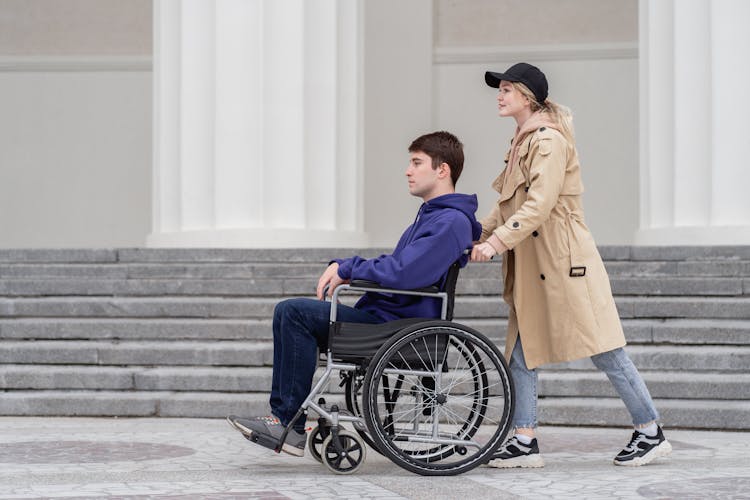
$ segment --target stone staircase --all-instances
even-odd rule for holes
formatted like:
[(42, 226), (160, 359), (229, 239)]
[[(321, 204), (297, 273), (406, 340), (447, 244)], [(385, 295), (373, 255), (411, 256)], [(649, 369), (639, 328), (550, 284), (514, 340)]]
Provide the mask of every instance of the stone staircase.
[[(221, 417), (231, 413), (254, 414), (266, 412), (272, 357), (270, 317), (275, 303), (283, 297), (312, 296), (317, 279), (330, 257), (357, 254), (372, 258), (384, 250), (318, 249), (292, 250), (201, 249), (36, 250), (0, 250), (0, 415), (83, 415)], [(652, 392), (665, 424), (670, 427), (750, 430), (750, 247), (601, 247), (629, 344), (628, 350)], [(629, 425), (629, 416), (604, 376), (587, 359), (540, 369), (540, 421), (549, 424), (584, 425)], [(500, 298), (500, 263), (470, 264), (459, 277), (456, 321), (478, 329), (502, 344), (505, 333), (507, 309)]]

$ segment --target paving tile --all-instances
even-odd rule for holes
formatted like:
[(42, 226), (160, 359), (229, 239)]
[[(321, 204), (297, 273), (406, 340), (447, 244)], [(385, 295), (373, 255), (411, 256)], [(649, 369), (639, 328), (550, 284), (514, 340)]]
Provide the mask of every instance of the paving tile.
[(278, 454), (249, 443), (220, 419), (131, 418), (0, 417), (0, 499), (156, 499), (160, 500), (295, 499), (518, 499), (741, 498), (750, 497), (750, 470), (745, 466), (750, 455), (750, 433), (735, 433), (665, 430), (674, 448), (673, 454), (644, 468), (615, 467), (610, 460), (628, 440), (630, 432), (627, 428), (540, 427), (539, 443), (546, 462), (546, 468), (502, 470), (482, 466), (459, 477), (422, 477), (405, 471), (370, 449), (365, 465), (353, 475), (333, 475), (310, 457), (297, 458)]

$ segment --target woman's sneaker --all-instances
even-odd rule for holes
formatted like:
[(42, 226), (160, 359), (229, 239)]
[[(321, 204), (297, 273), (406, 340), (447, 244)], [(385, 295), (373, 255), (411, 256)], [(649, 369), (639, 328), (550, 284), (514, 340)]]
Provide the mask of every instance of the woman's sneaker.
[[(286, 427), (281, 424), (279, 419), (274, 416), (270, 416), (243, 418), (231, 415), (227, 419), (230, 425), (241, 433), (250, 441), (270, 449), (275, 449)], [(281, 450), (289, 454), (300, 457), (304, 456), (304, 452), (306, 443), (306, 433), (297, 433), (294, 429), (290, 429)]]
[(666, 440), (660, 426), (655, 437), (650, 437), (645, 434), (635, 430), (628, 445), (614, 458), (614, 465), (634, 466), (638, 466), (647, 464), (657, 458), (666, 456), (670, 454), (672, 450), (671, 444)]
[(502, 468), (512, 468), (516, 467), (527, 468), (538, 468), (544, 466), (544, 462), (539, 452), (537, 439), (533, 438), (528, 446), (522, 443), (514, 435), (496, 452), (488, 463), (489, 467)]

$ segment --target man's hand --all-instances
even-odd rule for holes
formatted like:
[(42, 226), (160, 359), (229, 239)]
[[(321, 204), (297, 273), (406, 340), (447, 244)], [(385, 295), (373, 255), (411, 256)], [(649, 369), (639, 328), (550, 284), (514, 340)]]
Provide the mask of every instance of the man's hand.
[(336, 261), (328, 266), (328, 267), (320, 277), (317, 286), (317, 298), (320, 300), (324, 300), (324, 292), (327, 285), (328, 287), (327, 295), (332, 296), (334, 290), (340, 285), (349, 282), (339, 277), (338, 272), (339, 264)]

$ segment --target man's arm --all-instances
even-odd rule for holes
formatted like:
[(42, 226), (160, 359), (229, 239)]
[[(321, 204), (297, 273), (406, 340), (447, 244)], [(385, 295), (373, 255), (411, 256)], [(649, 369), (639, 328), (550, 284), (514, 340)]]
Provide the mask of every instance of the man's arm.
[(471, 246), (472, 236), (471, 224), (463, 214), (446, 212), (445, 216), (431, 224), (429, 228), (423, 229), (423, 233), (407, 244), (396, 256), (392, 254), (370, 259), (355, 257), (338, 261), (340, 265), (337, 272), (338, 276), (343, 280), (360, 279), (374, 281), (385, 287), (410, 289), (434, 285), (443, 276), (450, 265), (462, 255), (465, 250)]

